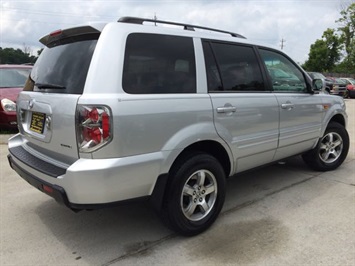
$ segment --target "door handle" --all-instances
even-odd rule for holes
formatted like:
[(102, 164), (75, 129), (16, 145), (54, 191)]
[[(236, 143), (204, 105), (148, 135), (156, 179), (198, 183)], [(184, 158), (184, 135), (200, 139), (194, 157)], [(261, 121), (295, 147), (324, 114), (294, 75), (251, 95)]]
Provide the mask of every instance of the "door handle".
[(294, 104), (287, 102), (288, 103), (281, 104), (281, 108), (284, 109), (290, 110), (294, 108)]
[(223, 107), (217, 107), (217, 113), (225, 113), (236, 112), (236, 107), (234, 106), (225, 106)]

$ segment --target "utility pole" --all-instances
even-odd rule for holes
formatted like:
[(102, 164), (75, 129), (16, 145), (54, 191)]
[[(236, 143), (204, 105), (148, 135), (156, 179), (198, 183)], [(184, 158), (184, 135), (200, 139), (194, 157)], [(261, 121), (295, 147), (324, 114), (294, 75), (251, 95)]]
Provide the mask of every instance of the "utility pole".
[(286, 42), (286, 40), (282, 38), (281, 41), (281, 45), (280, 43), (281, 49), (282, 51), (284, 47), (284, 43)]
[[(157, 20), (157, 17), (155, 12), (154, 14), (154, 20), (156, 21)], [(156, 27), (156, 22), (154, 24), (155, 24)]]

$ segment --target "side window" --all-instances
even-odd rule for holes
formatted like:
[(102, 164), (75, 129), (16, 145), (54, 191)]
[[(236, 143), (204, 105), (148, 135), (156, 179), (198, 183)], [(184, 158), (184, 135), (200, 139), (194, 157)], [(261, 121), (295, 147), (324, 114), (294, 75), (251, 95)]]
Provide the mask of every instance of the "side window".
[(268, 71), (269, 76), (272, 82), (273, 90), (277, 92), (307, 92), (307, 87), (304, 76), (300, 70), (287, 58), (279, 53), (268, 50), (260, 49), (260, 53), (263, 60)]
[[(208, 45), (205, 41), (204, 46), (204, 52), (206, 60), (206, 65), (209, 89), (209, 91), (216, 91), (241, 92), (262, 91), (266, 90), (264, 84), (260, 69), (256, 56), (252, 47), (233, 44), (221, 43), (211, 43), (212, 48), (216, 58), (216, 62), (212, 57), (212, 53), (209, 49)], [(219, 75), (221, 78), (221, 82), (219, 77)], [(217, 61), (218, 66), (216, 64)]]
[(196, 93), (196, 73), (194, 49), (192, 38), (154, 34), (134, 33), (128, 36), (126, 46), (123, 73), (123, 90), (128, 93), (133, 94), (151, 94), (174, 93)]
[(209, 42), (202, 42), (203, 46), (205, 61), (207, 76), (208, 90), (209, 92), (218, 91), (223, 91), (223, 87), (221, 81), (219, 71), (214, 57), (212, 52), (211, 47)]

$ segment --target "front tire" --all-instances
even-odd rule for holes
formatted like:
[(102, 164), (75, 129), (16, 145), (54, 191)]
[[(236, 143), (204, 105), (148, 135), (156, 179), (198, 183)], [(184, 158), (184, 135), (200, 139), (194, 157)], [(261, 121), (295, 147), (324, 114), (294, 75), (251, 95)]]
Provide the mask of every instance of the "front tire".
[(343, 162), (348, 154), (349, 146), (349, 136), (344, 126), (338, 123), (334, 122), (330, 122), (322, 138), (318, 142), (317, 146), (312, 150), (303, 155), (303, 158), (307, 165), (316, 170), (321, 171), (329, 171), (334, 170), (340, 166)]
[(345, 98), (345, 99), (349, 98), (349, 90), (346, 90), (344, 93), (343, 98)]
[(199, 234), (209, 228), (217, 218), (223, 206), (225, 195), (225, 184), (226, 180), (224, 171), (220, 163), (213, 156), (203, 153), (194, 153), (184, 157), (175, 164), (170, 173), (170, 177), (164, 199), (162, 214), (163, 214), (163, 221), (173, 230), (182, 235), (190, 236)]

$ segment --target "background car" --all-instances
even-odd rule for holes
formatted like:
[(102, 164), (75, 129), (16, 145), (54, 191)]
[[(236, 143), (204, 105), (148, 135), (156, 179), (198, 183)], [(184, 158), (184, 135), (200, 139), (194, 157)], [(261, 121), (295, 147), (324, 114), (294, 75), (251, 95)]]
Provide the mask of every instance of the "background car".
[(308, 72), (308, 73), (312, 79), (320, 79), (324, 81), (326, 86), (325, 87), (325, 92), (331, 94), (332, 94), (331, 92), (333, 89), (333, 84), (334, 82), (330, 79), (326, 78), (323, 74), (316, 72)]
[(353, 78), (339, 78), (342, 80), (346, 83), (346, 86), (348, 97), (353, 98), (355, 98), (355, 79)]
[(349, 97), (348, 96), (346, 87), (346, 83), (342, 80), (339, 78), (332, 77), (328, 77), (326, 78), (332, 81), (333, 81), (333, 85), (332, 89), (330, 93), (336, 95), (343, 96), (345, 98)]
[(16, 100), (19, 93), (22, 90), (32, 68), (32, 66), (28, 65), (0, 65), (0, 129), (4, 129), (17, 128), (16, 105)]

